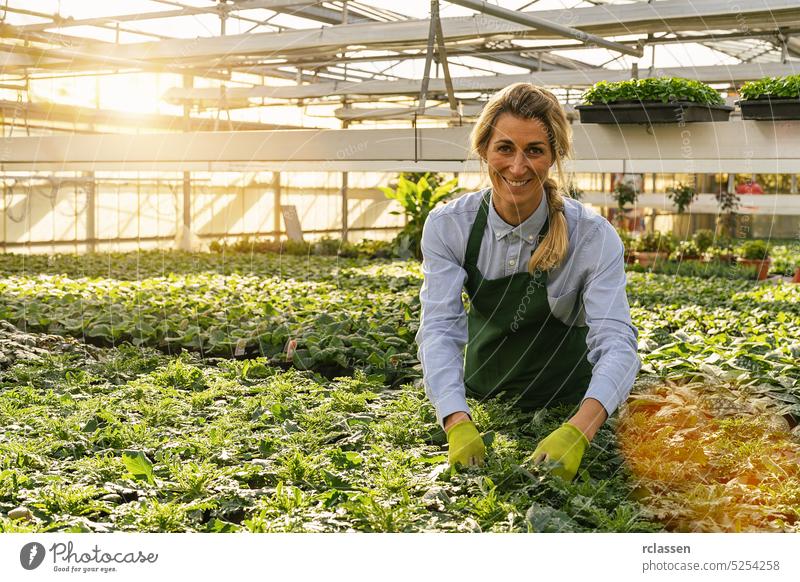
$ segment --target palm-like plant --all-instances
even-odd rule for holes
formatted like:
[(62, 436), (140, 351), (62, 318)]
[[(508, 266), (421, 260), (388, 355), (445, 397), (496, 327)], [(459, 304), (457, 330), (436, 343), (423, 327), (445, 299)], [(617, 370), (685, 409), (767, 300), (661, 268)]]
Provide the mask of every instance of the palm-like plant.
[(389, 199), (395, 200), (402, 206), (403, 211), (391, 211), (397, 215), (402, 214), (406, 215), (407, 223), (393, 242), (395, 253), (404, 258), (413, 257), (421, 259), (421, 242), (423, 226), (428, 216), (437, 204), (446, 200), (462, 190), (457, 185), (457, 179), (453, 179), (434, 188), (428, 183), (427, 174), (414, 183), (401, 175), (396, 189), (385, 187), (379, 187)]

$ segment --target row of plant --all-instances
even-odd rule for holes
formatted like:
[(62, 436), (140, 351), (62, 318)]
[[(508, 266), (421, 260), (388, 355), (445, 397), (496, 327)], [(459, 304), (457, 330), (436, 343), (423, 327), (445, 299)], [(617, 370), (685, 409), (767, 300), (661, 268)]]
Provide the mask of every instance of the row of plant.
[(367, 258), (388, 258), (394, 256), (391, 242), (387, 241), (365, 239), (357, 243), (353, 243), (329, 237), (324, 237), (315, 241), (302, 241), (262, 239), (245, 236), (235, 242), (213, 241), (209, 246), (210, 251), (216, 253), (271, 253), (301, 256), (336, 256), (346, 258), (362, 257)]
[[(341, 374), (359, 365), (371, 373), (383, 373), (389, 381), (397, 381), (417, 362), (412, 347), (418, 321), (418, 278), (391, 276), (393, 265), (388, 264), (383, 277), (380, 265), (346, 269), (317, 280), (237, 273), (226, 275), (203, 273), (124, 280), (101, 278), (73, 278), (63, 275), (11, 275), (0, 280), (0, 317), (27, 329), (72, 336), (104, 347), (126, 342), (154, 347), (170, 353), (189, 348), (205, 355), (236, 357), (259, 355), (269, 357), (274, 363)], [(270, 257), (276, 262), (303, 261), (298, 257)]]
[[(684, 264), (684, 274), (698, 274), (705, 273), (735, 277), (754, 277), (763, 280), (770, 273), (785, 276), (793, 276), (800, 268), (800, 245), (794, 244), (773, 246), (767, 241), (760, 239), (745, 240), (737, 243), (732, 239), (717, 237), (709, 230), (698, 230), (691, 239), (679, 240), (671, 233), (655, 231), (636, 235), (620, 229), (619, 234), (624, 244), (627, 262), (649, 267), (657, 263), (667, 260)], [(694, 261), (715, 262), (723, 265), (723, 268), (707, 267), (686, 267), (685, 263)]]
[[(173, 264), (168, 255), (147, 255), (154, 263), (139, 262), (140, 273), (165, 268), (176, 272), (168, 276), (143, 276), (138, 280), (36, 274), (25, 256), (15, 260), (27, 263), (25, 272), (0, 278), (0, 317), (28, 330), (71, 336), (107, 347), (128, 341), (172, 353), (185, 348), (209, 356), (243, 357), (266, 356), (275, 365), (317, 370), (329, 375), (361, 369), (396, 383), (419, 372), (414, 339), (419, 319), (420, 264), (413, 262), (352, 261), (345, 267), (332, 257), (316, 261), (311, 270), (301, 257), (255, 256), (235, 273), (201, 272), (181, 275), (180, 268), (189, 269), (193, 263), (181, 254)], [(757, 378), (774, 386), (778, 392), (794, 391), (799, 370), (786, 367), (800, 333), (800, 286), (782, 282), (766, 286), (742, 279), (681, 277), (628, 272), (628, 290), (634, 321), (640, 332), (645, 363), (662, 358), (661, 349), (679, 349), (687, 352), (668, 362), (686, 372), (698, 368), (712, 355), (725, 363), (725, 371), (758, 371)], [(247, 263), (263, 275), (245, 272)], [(687, 343), (690, 336), (697, 346), (674, 348)], [(296, 276), (269, 274), (281, 269)], [(80, 274), (80, 263), (71, 266)], [(199, 255), (198, 263), (210, 257)], [(683, 357), (697, 353), (698, 359)]]
[[(694, 80), (669, 77), (659, 77), (612, 82), (601, 81), (587, 90), (582, 97), (582, 105), (577, 106), (583, 123), (671, 123), (699, 121), (726, 121), (734, 107), (724, 105), (721, 95), (711, 86)], [(746, 83), (739, 89), (743, 99), (738, 102), (744, 119), (768, 120), (773, 119), (800, 119), (800, 74), (776, 78), (766, 78)]]
[(567, 484), (528, 458), (538, 441), (561, 423), (568, 411), (561, 409), (521, 414), (510, 401), (471, 402), (476, 421), (483, 430), (488, 453), (485, 467), (453, 472), (448, 469), (444, 438), (421, 387), (409, 383), (394, 389), (363, 374), (329, 380), (309, 372), (272, 368), (267, 360), (201, 360), (193, 356), (169, 357), (149, 349), (126, 346), (89, 353), (62, 353), (18, 361), (0, 372), (0, 532), (234, 532), (338, 532), (493, 531), (497, 532), (610, 531), (653, 531), (661, 529), (632, 497), (632, 488), (610, 426), (603, 427), (587, 452), (578, 480)]

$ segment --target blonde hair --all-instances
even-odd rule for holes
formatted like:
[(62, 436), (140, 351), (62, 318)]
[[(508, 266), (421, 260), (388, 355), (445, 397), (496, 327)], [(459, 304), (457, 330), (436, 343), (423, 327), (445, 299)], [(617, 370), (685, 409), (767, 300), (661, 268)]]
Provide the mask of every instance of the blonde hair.
[(557, 172), (558, 180), (548, 177), (543, 184), (549, 208), (549, 229), (546, 236), (537, 247), (528, 264), (529, 272), (550, 270), (560, 265), (565, 258), (568, 250), (568, 231), (564, 210), (563, 187), (566, 183), (562, 162), (571, 155), (572, 132), (566, 114), (556, 98), (551, 92), (529, 83), (515, 83), (494, 94), (483, 109), (471, 133), (471, 151), (485, 163), (488, 146), (496, 123), (499, 116), (506, 113), (525, 119), (535, 119), (541, 122), (547, 131), (550, 146)]

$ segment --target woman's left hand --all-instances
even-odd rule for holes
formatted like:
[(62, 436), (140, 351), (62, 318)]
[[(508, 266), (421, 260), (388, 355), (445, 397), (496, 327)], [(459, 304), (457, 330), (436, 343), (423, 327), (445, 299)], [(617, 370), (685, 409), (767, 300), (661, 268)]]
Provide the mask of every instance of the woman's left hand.
[(540, 442), (532, 456), (533, 461), (537, 463), (544, 461), (554, 461), (560, 464), (553, 469), (552, 473), (568, 481), (574, 478), (580, 465), (584, 452), (589, 442), (581, 430), (569, 423), (565, 423)]

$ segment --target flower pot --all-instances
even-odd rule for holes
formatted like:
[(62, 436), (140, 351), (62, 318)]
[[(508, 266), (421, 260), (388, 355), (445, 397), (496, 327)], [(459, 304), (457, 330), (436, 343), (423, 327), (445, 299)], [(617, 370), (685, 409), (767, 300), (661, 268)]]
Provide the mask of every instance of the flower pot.
[(800, 119), (800, 98), (768, 98), (740, 100), (736, 102), (740, 107), (743, 119), (762, 120), (785, 120)]
[(652, 266), (656, 265), (659, 261), (664, 262), (668, 257), (668, 253), (664, 252), (649, 252), (641, 251), (636, 253), (636, 257), (638, 264), (644, 267)]
[(756, 280), (764, 280), (767, 278), (771, 262), (770, 258), (762, 259), (749, 259), (739, 258), (738, 263), (744, 266), (756, 268)]
[(666, 102), (638, 102), (616, 102), (604, 104), (588, 105), (580, 105), (576, 107), (580, 114), (581, 123), (615, 124), (634, 123), (650, 124), (655, 123), (674, 123), (724, 121), (728, 120), (733, 107), (724, 105), (708, 105), (684, 101)]

